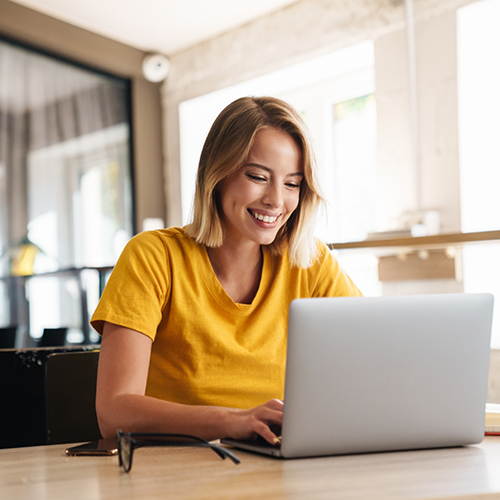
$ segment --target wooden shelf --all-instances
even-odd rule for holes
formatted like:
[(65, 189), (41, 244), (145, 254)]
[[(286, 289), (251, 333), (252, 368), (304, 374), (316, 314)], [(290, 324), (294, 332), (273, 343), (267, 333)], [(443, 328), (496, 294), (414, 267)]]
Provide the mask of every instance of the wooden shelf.
[(460, 245), (471, 243), (491, 242), (496, 240), (500, 242), (500, 230), (490, 231), (465, 233), (443, 234), (421, 237), (409, 237), (385, 239), (375, 239), (352, 242), (336, 243), (329, 243), (328, 248), (338, 250), (352, 249), (375, 248), (402, 247), (418, 248), (441, 247)]

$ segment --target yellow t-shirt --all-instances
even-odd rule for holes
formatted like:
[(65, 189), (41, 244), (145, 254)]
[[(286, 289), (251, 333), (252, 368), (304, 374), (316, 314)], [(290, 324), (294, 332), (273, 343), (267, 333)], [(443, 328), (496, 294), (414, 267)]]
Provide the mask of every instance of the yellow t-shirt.
[(324, 244), (320, 244), (318, 260), (308, 269), (291, 267), (287, 256), (272, 256), (267, 248), (263, 247), (264, 260), (260, 285), (252, 304), (236, 304), (226, 293), (214, 273), (205, 247), (197, 244), (180, 227), (140, 233), (129, 242), (117, 263), (91, 321), (92, 326), (101, 334), (104, 321), (139, 331), (153, 340), (146, 394), (153, 397), (186, 404), (251, 408), (274, 398), (283, 399), (285, 367), (288, 309), (292, 299), (304, 297), (357, 296), (360, 292), (350, 279), (341, 269)]

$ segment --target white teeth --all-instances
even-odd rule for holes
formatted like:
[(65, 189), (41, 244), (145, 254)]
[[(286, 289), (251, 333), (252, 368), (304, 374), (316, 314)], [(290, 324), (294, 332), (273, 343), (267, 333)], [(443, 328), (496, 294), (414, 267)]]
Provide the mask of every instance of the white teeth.
[(251, 212), (254, 217), (259, 220), (266, 222), (271, 222), (271, 223), (276, 221), (278, 217), (270, 217), (266, 215), (256, 214), (258, 213)]

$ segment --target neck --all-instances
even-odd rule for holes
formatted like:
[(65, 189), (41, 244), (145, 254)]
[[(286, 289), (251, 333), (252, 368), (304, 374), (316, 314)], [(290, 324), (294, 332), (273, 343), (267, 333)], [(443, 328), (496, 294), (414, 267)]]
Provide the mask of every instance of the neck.
[(260, 282), (262, 270), (263, 258), (260, 245), (256, 244), (235, 247), (224, 243), (221, 247), (215, 248), (207, 248), (207, 252), (214, 271), (219, 281), (227, 293), (235, 302), (244, 303), (251, 303), (258, 289)]

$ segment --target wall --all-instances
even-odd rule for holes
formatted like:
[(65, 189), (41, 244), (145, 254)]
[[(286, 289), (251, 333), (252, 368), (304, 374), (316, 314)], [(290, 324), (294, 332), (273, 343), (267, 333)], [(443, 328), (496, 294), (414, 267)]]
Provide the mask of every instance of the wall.
[[(179, 135), (178, 128), (178, 106), (180, 102), (368, 39), (375, 40), (377, 109), (379, 116), (379, 164), (384, 172), (381, 187), (383, 205), (378, 208), (381, 214), (380, 229), (384, 229), (400, 212), (417, 206), (414, 192), (409, 130), (409, 108), (404, 9), (403, 0), (304, 0), (218, 37), (171, 56), (171, 73), (163, 88), (163, 106), (165, 113), (165, 170), (168, 225), (181, 224)], [(418, 77), (421, 122), (422, 208), (438, 208), (442, 216), (442, 229), (447, 232), (460, 230), (458, 187), (458, 155), (456, 113), (455, 10), (475, 0), (415, 0)]]
[[(456, 14), (454, 10), (427, 18), (418, 20), (415, 27), (416, 45), (420, 158), (421, 210), (438, 210), (440, 216), (442, 233), (452, 233), (461, 231), (459, 185), (457, 99)], [(380, 203), (378, 210), (381, 226), (386, 220), (395, 221), (403, 211), (417, 210), (416, 178), (412, 163), (412, 152), (410, 140), (410, 122), (406, 44), (406, 35), (403, 29), (378, 37), (375, 42), (378, 149), (378, 165), (381, 181)]]
[(141, 66), (144, 52), (57, 20), (6, 0), (0, 0), (0, 34), (41, 49), (89, 66), (109, 72), (132, 80), (132, 112), (136, 221), (136, 229), (141, 231), (143, 218), (165, 218), (165, 207), (163, 187), (162, 127), (161, 116), (160, 85), (147, 82), (142, 75)]

